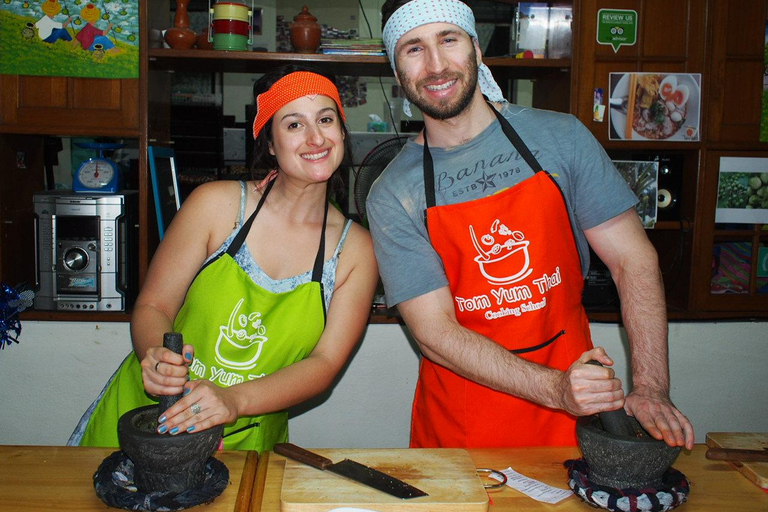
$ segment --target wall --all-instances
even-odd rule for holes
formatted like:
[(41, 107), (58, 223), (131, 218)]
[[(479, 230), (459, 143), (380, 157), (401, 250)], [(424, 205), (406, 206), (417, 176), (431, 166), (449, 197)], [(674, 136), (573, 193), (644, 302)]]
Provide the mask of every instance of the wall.
[[(130, 348), (128, 324), (122, 323), (37, 322), (23, 321), (20, 342), (0, 351), (0, 444), (27, 444), (64, 445), (77, 421)], [(768, 431), (768, 405), (765, 399), (765, 387), (768, 380), (768, 339), (765, 334), (768, 322), (717, 322), (713, 323), (674, 323), (670, 325), (670, 360), (672, 375), (672, 398), (694, 423), (697, 442), (703, 442), (708, 431)], [(309, 447), (407, 447), (410, 406), (417, 373), (418, 357), (403, 328), (398, 325), (370, 325), (363, 342), (333, 390), (297, 411), (291, 422), (292, 442)], [(604, 346), (616, 361), (617, 374), (626, 382), (626, 344), (623, 330), (614, 324), (593, 324), (592, 330), (595, 343)]]

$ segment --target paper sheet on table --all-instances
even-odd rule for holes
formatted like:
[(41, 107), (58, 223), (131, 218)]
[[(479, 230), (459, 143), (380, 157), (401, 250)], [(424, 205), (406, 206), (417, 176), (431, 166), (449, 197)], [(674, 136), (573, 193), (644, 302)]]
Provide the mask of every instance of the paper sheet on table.
[[(546, 503), (555, 504), (573, 495), (572, 490), (565, 490), (550, 486), (534, 479), (527, 477), (515, 471), (510, 467), (500, 472), (507, 476), (507, 485), (538, 501)], [(501, 481), (501, 478), (491, 473), (491, 477)]]

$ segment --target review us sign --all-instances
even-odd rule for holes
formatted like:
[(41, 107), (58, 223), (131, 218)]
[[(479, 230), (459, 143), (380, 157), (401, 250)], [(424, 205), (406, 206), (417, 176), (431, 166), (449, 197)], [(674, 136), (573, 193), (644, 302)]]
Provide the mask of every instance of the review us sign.
[(598, 44), (611, 45), (616, 53), (622, 45), (626, 45), (630, 46), (636, 44), (637, 30), (637, 12), (633, 10), (605, 9), (599, 9), (597, 16), (597, 40)]

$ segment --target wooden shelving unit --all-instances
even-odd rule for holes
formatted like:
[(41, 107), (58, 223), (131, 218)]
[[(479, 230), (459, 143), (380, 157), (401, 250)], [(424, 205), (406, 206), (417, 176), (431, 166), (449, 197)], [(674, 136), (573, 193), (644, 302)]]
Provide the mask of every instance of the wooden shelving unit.
[[(675, 153), (684, 155), (684, 195), (679, 219), (661, 220), (649, 234), (660, 255), (662, 266), (670, 267), (669, 317), (674, 320), (697, 320), (721, 318), (768, 318), (768, 296), (754, 293), (739, 296), (711, 294), (709, 286), (713, 245), (721, 240), (748, 240), (757, 245), (768, 245), (768, 231), (758, 224), (752, 231), (720, 230), (714, 223), (719, 156), (768, 156), (768, 144), (759, 142), (765, 23), (768, 0), (746, 2), (735, 0), (629, 0), (620, 7), (638, 11), (638, 43), (618, 49), (596, 44), (595, 21), (599, 9), (617, 7), (606, 0), (572, 0), (574, 18), (572, 59), (523, 59), (492, 57), (484, 59), (498, 79), (532, 79), (535, 85), (534, 106), (569, 112), (578, 117), (592, 132), (609, 153)], [(154, 223), (146, 146), (170, 142), (170, 72), (177, 70), (258, 74), (284, 63), (307, 64), (338, 75), (393, 76), (386, 57), (200, 50), (176, 50), (157, 47), (156, 37), (166, 27), (172, 4), (170, 0), (140, 0), (140, 80), (100, 81), (110, 94), (104, 100), (112, 113), (95, 125), (73, 105), (46, 104), (46, 92), (54, 88), (88, 92), (93, 84), (65, 78), (0, 76), (3, 100), (0, 104), (0, 136), (4, 142), (22, 137), (40, 138), (46, 135), (115, 136), (139, 139), (139, 278), (141, 283), (158, 242)], [(701, 74), (701, 140), (696, 142), (631, 142), (608, 140), (607, 125), (592, 121), (592, 100), (595, 87), (608, 91), (608, 73), (653, 71)], [(23, 317), (44, 320), (127, 321), (131, 313), (72, 313), (26, 312)], [(16, 268), (4, 242), (0, 260), (0, 279), (11, 280)], [(54, 108), (67, 123), (62, 126), (47, 126), (34, 119)], [(619, 321), (618, 311), (591, 311), (594, 321)], [(398, 322), (392, 314), (373, 311), (371, 322)], [(16, 200), (20, 205), (27, 199), (0, 192), (0, 203)], [(12, 247), (22, 257), (32, 257), (33, 247)], [(0, 184), (14, 184), (15, 178), (5, 172)], [(13, 234), (11, 229), (0, 224), (0, 234)], [(666, 20), (675, 20), (673, 29)], [(515, 4), (516, 0), (496, 0)]]

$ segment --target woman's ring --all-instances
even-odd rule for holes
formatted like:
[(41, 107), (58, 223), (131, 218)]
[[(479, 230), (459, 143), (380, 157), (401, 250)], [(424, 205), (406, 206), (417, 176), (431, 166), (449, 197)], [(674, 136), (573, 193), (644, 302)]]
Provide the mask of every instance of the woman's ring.
[(193, 403), (190, 407), (190, 409), (194, 415), (195, 415), (199, 414), (202, 410), (201, 406), (197, 403)]
[(158, 361), (155, 366), (155, 372), (158, 373), (158, 367), (161, 362), (162, 361)]

